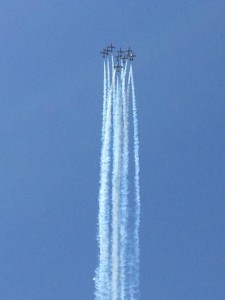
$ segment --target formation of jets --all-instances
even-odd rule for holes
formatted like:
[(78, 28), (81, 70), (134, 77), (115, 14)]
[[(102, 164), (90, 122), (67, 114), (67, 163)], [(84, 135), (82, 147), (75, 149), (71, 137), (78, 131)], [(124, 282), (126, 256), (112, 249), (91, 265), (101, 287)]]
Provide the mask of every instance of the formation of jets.
[[(117, 55), (115, 56), (117, 63), (114, 67), (114, 68), (118, 73), (123, 67), (123, 65), (121, 65), (126, 63), (126, 60), (133, 61), (136, 56), (133, 50), (129, 46), (128, 50), (125, 50), (125, 51), (120, 48), (117, 52)], [(104, 59), (106, 57), (110, 54), (108, 53), (112, 53), (115, 48), (112, 43), (109, 45), (100, 52), (100, 53)]]

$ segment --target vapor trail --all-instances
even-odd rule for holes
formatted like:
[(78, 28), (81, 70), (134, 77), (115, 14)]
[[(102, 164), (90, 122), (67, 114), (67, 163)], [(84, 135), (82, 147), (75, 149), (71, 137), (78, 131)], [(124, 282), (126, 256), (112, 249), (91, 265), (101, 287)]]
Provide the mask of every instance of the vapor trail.
[[(103, 96), (102, 129), (102, 146), (100, 164), (99, 212), (98, 215), (98, 233), (99, 261), (95, 276), (95, 300), (137, 300), (139, 295), (139, 240), (140, 206), (139, 165), (139, 146), (137, 113), (134, 81), (132, 67), (127, 60), (126, 64), (119, 74), (114, 69), (113, 55), (112, 60), (106, 59), (104, 63)], [(128, 178), (133, 176), (131, 195), (134, 188), (134, 198), (129, 199), (129, 183)], [(133, 126), (133, 136), (129, 132), (129, 117)], [(130, 161), (129, 152), (129, 147), (135, 156)], [(130, 105), (133, 113), (129, 113)], [(129, 171), (134, 169), (134, 174)]]
[(128, 299), (126, 295), (127, 295), (127, 282), (126, 278), (127, 258), (127, 229), (128, 207), (128, 168), (129, 158), (128, 139), (129, 141), (128, 132), (128, 99), (126, 96), (125, 84), (126, 74), (126, 67), (125, 70), (121, 72), (121, 88), (122, 110), (123, 114), (122, 125), (123, 129), (122, 130), (122, 153), (121, 176), (121, 192), (120, 215), (120, 243), (121, 247), (120, 252), (120, 300)]
[(103, 141), (105, 129), (106, 110), (107, 100), (107, 94), (108, 90), (106, 72), (106, 68), (107, 66), (105, 60), (104, 63), (104, 70), (103, 87), (103, 104), (102, 121), (102, 143)]
[[(102, 142), (102, 149), (100, 167), (100, 178), (99, 201), (98, 230), (98, 241), (100, 253), (99, 254), (99, 265), (96, 271), (95, 281), (96, 289), (95, 295), (96, 299), (107, 300), (111, 300), (110, 291), (110, 250), (109, 221), (110, 216), (109, 207), (109, 186), (110, 156), (110, 143), (111, 139), (110, 135), (111, 127), (112, 101), (112, 90), (114, 85), (114, 81), (115, 73), (112, 80), (112, 87), (111, 87), (107, 97), (106, 93), (104, 91), (103, 97), (106, 99), (103, 99), (103, 104), (105, 103), (105, 107), (103, 106), (103, 118), (102, 131), (103, 135)], [(106, 82), (106, 78), (104, 78), (104, 83)], [(106, 76), (106, 71), (104, 75)], [(107, 81), (107, 85), (109, 86)]]
[(120, 191), (121, 169), (121, 106), (120, 95), (121, 91), (120, 86), (119, 79), (117, 78), (116, 92), (113, 104), (113, 129), (114, 127), (113, 136), (113, 159), (112, 182), (112, 300), (119, 300), (119, 249), (120, 251), (119, 242), (119, 221), (120, 216), (119, 212), (120, 198)]
[[(107, 99), (109, 96), (111, 83), (110, 80), (111, 80), (110, 71), (110, 65), (109, 58), (107, 58)], [(112, 73), (113, 75), (113, 72)]]
[(133, 128), (134, 150), (134, 160), (135, 172), (134, 176), (135, 198), (135, 206), (134, 219), (133, 242), (133, 250), (132, 252), (133, 256), (131, 260), (131, 270), (132, 278), (130, 288), (130, 299), (138, 299), (139, 295), (139, 269), (140, 257), (139, 238), (140, 216), (140, 196), (139, 173), (140, 169), (139, 162), (139, 145), (138, 128), (137, 109), (136, 104), (135, 89), (133, 75), (132, 67), (131, 65), (129, 75), (129, 81), (131, 85), (132, 102), (133, 122)]

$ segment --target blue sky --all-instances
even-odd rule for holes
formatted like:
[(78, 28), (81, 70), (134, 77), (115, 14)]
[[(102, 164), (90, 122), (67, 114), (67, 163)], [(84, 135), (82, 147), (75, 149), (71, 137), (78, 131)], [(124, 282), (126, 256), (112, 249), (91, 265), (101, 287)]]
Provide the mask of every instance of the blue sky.
[(52, 300), (93, 299), (94, 285), (92, 280), (97, 262), (96, 224), (97, 220), (102, 97), (103, 63), (99, 53), (102, 47), (111, 41), (121, 47), (131, 46), (137, 52), (137, 58), (133, 65), (139, 118), (141, 179), (141, 300), (167, 300), (221, 300), (225, 298), (224, 238), (225, 150), (224, 128), (225, 114), (225, 50), (225, 1), (167, 1), (163, 0), (143, 1), (66, 1), (52, 0), (16, 1), (2, 0), (0, 4), (0, 198), (0, 278), (1, 300)]

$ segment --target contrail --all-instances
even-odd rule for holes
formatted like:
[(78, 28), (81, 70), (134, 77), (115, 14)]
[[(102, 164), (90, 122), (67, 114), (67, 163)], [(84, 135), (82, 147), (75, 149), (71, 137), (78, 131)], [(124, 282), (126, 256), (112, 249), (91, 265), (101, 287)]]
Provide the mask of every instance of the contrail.
[(115, 97), (113, 103), (113, 159), (112, 182), (112, 300), (117, 300), (119, 293), (119, 249), (120, 251), (119, 244), (119, 220), (120, 216), (119, 214), (120, 192), (121, 168), (121, 106), (120, 95), (121, 91), (120, 86), (119, 79), (117, 76), (116, 92)]
[(107, 84), (106, 69), (107, 65), (106, 67), (106, 63), (104, 60), (104, 70), (103, 87), (103, 104), (102, 121), (102, 143), (103, 141), (105, 129), (106, 110), (107, 100), (108, 97), (107, 96), (108, 88)]
[[(99, 254), (99, 265), (96, 271), (96, 275), (95, 280), (96, 290), (95, 294), (97, 299), (110, 299), (110, 263), (109, 259), (110, 255), (109, 240), (109, 178), (110, 163), (111, 159), (110, 154), (110, 143), (111, 139), (110, 132), (111, 130), (112, 91), (114, 83), (114, 78), (112, 81), (112, 87), (109, 92), (107, 99), (103, 99), (103, 102), (107, 108), (103, 107), (103, 117), (102, 132), (103, 136), (102, 141), (102, 145), (100, 178), (99, 201), (98, 229), (98, 241), (100, 253)], [(105, 93), (102, 97), (106, 97)], [(104, 75), (106, 76), (106, 71)], [(115, 77), (115, 72), (113, 77)], [(104, 78), (104, 83), (106, 80)]]
[(134, 221), (133, 238), (133, 246), (132, 257), (130, 266), (132, 267), (130, 271), (132, 275), (132, 279), (130, 283), (130, 299), (138, 299), (139, 295), (139, 262), (140, 258), (139, 237), (140, 215), (140, 196), (139, 173), (140, 169), (139, 162), (139, 145), (138, 128), (137, 109), (136, 104), (135, 89), (133, 75), (132, 67), (131, 65), (129, 75), (129, 81), (131, 85), (132, 104), (133, 120), (133, 128), (134, 150), (134, 162), (135, 172), (134, 177), (135, 199)]
[(121, 92), (123, 111), (123, 124), (122, 140), (123, 144), (122, 155), (121, 178), (121, 193), (120, 216), (121, 214), (120, 223), (120, 243), (121, 247), (120, 252), (120, 299), (127, 299), (126, 295), (127, 293), (126, 275), (127, 261), (127, 233), (128, 203), (128, 173), (129, 155), (128, 142), (129, 144), (128, 119), (128, 104), (129, 104), (125, 88), (126, 71), (127, 63), (125, 69), (125, 70), (121, 72), (121, 88), (122, 88)]
[[(98, 216), (98, 235), (99, 259), (98, 266), (95, 273), (95, 300), (137, 300), (139, 296), (139, 240), (140, 206), (139, 165), (139, 146), (137, 113), (134, 82), (132, 66), (130, 62), (135, 56), (131, 50), (122, 53), (128, 53), (126, 62), (124, 68), (119, 64), (117, 56), (117, 64), (115, 67), (113, 56), (111, 62), (107, 57), (104, 63), (103, 70), (104, 74), (103, 85), (102, 139), (102, 145), (100, 165), (99, 211)], [(104, 56), (108, 55), (109, 50), (113, 44), (101, 52)], [(133, 126), (133, 137), (129, 132), (129, 119)], [(135, 156), (130, 160), (130, 152), (129, 147)], [(131, 186), (132, 193), (128, 193)], [(130, 106), (133, 110), (129, 113)]]
[(110, 71), (110, 63), (108, 57), (107, 60), (107, 97), (109, 97), (111, 83), (110, 80), (111, 80)]

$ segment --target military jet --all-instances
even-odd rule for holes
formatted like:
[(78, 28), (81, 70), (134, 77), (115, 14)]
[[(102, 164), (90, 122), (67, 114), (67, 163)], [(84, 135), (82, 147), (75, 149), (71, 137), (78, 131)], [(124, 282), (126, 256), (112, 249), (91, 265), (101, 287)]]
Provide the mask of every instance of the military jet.
[(102, 49), (104, 50), (99, 53), (103, 55), (102, 56), (104, 59), (109, 53), (108, 49)]
[(121, 59), (123, 63), (123, 65), (126, 61), (127, 57), (126, 56), (121, 54), (122, 55), (119, 54), (116, 56), (115, 57), (118, 63)]
[(118, 61), (117, 65), (114, 66), (114, 68), (117, 72), (121, 72), (119, 71), (124, 67), (120, 65)]
[(135, 59), (133, 58), (137, 56), (133, 53), (135, 52), (129, 52), (126, 57), (127, 59), (132, 61)]
[(133, 52), (133, 49), (132, 51), (129, 45), (129, 47), (128, 50), (124, 51), (128, 53), (128, 54)]
[(107, 50), (108, 52), (112, 52), (114, 50), (112, 49), (116, 47), (114, 46), (113, 46), (112, 42), (108, 47), (107, 45)]
[(133, 61), (135, 59), (133, 58), (137, 56), (133, 53), (132, 53), (128, 56), (126, 57), (131, 61)]
[(133, 51), (132, 49), (131, 51), (130, 45), (128, 49), (129, 50), (124, 51), (128, 54), (126, 54), (126, 58), (133, 61), (134, 59), (132, 58), (136, 57), (136, 56)]
[(120, 48), (121, 49), (117, 51), (117, 54), (118, 52), (121, 57), (124, 52), (124, 51)]

